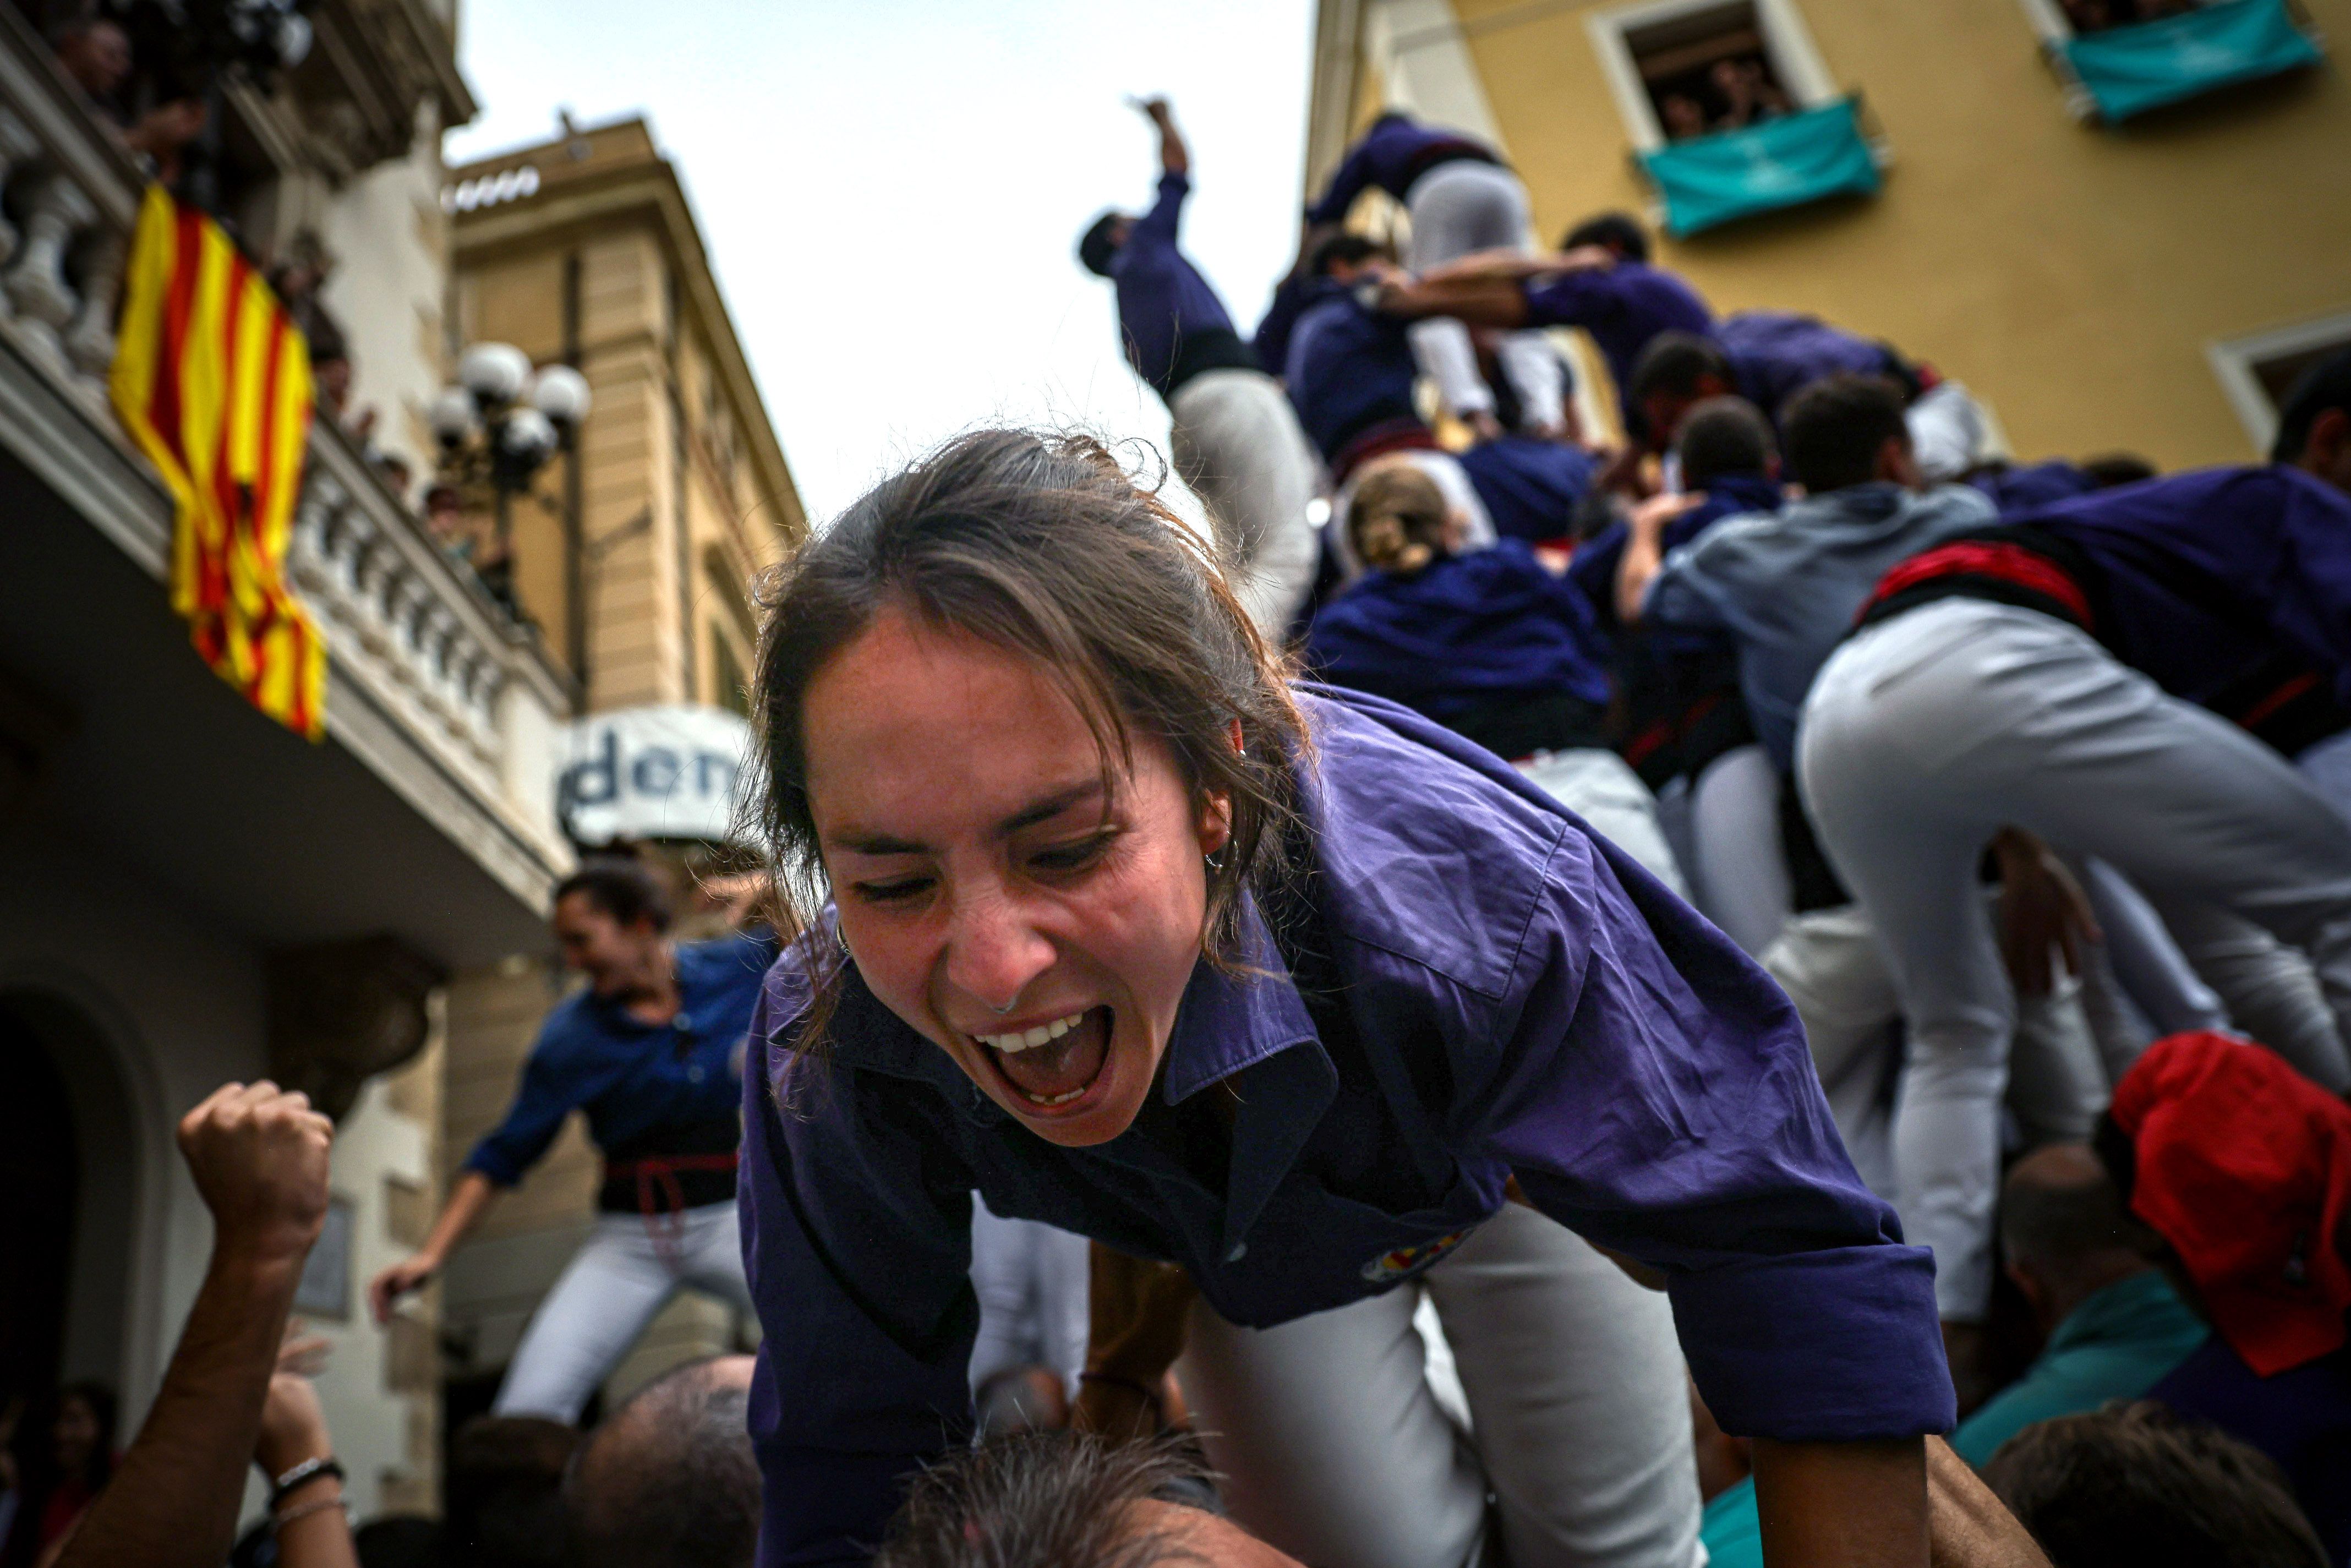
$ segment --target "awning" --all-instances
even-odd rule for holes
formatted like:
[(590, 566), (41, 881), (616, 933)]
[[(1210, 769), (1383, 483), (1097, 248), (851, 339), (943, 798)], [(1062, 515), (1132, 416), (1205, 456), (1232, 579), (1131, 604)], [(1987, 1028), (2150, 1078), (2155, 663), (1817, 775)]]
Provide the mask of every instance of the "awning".
[(1843, 193), (1876, 193), (1881, 180), (1873, 153), (1859, 127), (1856, 99), (1848, 99), (1738, 130), (1688, 139), (1641, 155), (1640, 161), (1664, 200), (1668, 232), (1680, 237), (1752, 214), (1789, 207)]
[(2283, 0), (2222, 0), (2168, 18), (2125, 26), (2072, 38), (2061, 47), (2064, 57), (2105, 120), (2112, 122), (2226, 86), (2316, 63), (2324, 57), (2315, 43), (2295, 23)]

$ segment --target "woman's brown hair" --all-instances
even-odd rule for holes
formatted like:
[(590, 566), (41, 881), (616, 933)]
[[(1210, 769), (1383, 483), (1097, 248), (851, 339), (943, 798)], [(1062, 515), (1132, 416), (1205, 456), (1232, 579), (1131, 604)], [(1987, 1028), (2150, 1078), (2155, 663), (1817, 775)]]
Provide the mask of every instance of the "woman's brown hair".
[[(810, 929), (827, 895), (806, 780), (805, 693), (818, 671), (889, 606), (1050, 667), (1085, 720), (1101, 751), (1106, 786), (1131, 763), (1136, 733), (1165, 742), (1196, 799), (1222, 794), (1230, 803), (1232, 840), (1208, 867), (1204, 956), (1222, 967), (1240, 962), (1240, 894), (1280, 874), (1299, 821), (1293, 764), (1306, 756), (1306, 736), (1280, 662), (1259, 637), (1201, 541), (1091, 437), (988, 429), (963, 436), (877, 486), (773, 575), (761, 597), (766, 610), (755, 710), (767, 771), (758, 822), (776, 855), (787, 940)], [(797, 1035), (801, 1050), (820, 1045), (839, 971), (820, 942), (806, 944), (816, 1007)]]
[(1434, 479), (1422, 467), (1401, 458), (1368, 469), (1358, 483), (1348, 506), (1348, 539), (1359, 559), (1368, 568), (1403, 576), (1412, 576), (1448, 550), (1450, 508)]

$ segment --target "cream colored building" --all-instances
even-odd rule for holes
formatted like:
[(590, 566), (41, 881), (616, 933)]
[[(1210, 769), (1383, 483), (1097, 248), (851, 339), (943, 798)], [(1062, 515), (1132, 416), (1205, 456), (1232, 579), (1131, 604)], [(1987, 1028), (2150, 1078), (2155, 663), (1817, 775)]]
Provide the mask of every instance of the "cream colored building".
[[(1717, 307), (1804, 309), (1897, 346), (1964, 382), (1990, 404), (2019, 459), (2134, 449), (2166, 468), (2247, 459), (2265, 447), (2282, 384), (2318, 350), (2351, 337), (2351, 91), (2338, 61), (2220, 89), (2113, 126), (2076, 116), (2085, 101), (2064, 60), (2068, 29), (2054, 0), (1322, 0), (1318, 13), (1307, 160), (1310, 186), (1319, 188), (1353, 132), (1388, 105), (1491, 139), (1526, 180), (1541, 238), (1553, 243), (1577, 219), (1605, 209), (1648, 210), (1654, 194), (1634, 155), (1660, 144), (1656, 84), (1722, 53), (1759, 55), (1800, 106), (1855, 93), (1884, 179), (1880, 193), (1794, 207), (1659, 245), (1657, 259), (1687, 275)], [(2323, 41), (2351, 39), (2351, 0), (2301, 0), (2297, 14)]]
[[(517, 601), (580, 685), (589, 713), (680, 702), (743, 711), (758, 641), (751, 582), (806, 535), (806, 517), (675, 173), (642, 120), (627, 119), (451, 170), (444, 196), (455, 231), (452, 344), (499, 340), (521, 347), (537, 363), (570, 362), (589, 379), (594, 401), (573, 453), (552, 462), (512, 510)], [(590, 1228), (599, 1162), (576, 1120), (542, 1163), (495, 1207), (448, 1268), (441, 1302), (454, 1410), (486, 1401), (532, 1310)], [(444, 1187), (475, 1140), (502, 1116), (541, 1018), (566, 988), (544, 942), (452, 984), (441, 1173)], [(700, 1297), (681, 1297), (606, 1389), (616, 1398), (666, 1364), (743, 1342), (754, 1330)]]

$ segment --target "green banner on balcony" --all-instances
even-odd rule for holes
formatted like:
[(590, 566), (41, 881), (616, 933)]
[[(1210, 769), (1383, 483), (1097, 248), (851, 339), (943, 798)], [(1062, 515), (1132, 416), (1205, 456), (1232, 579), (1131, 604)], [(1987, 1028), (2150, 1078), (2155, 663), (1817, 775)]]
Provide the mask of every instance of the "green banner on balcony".
[(2223, 0), (2177, 16), (2074, 37), (2063, 46), (2064, 56), (2106, 121), (2113, 122), (2234, 83), (2262, 78), (2320, 61), (2321, 50), (2295, 24), (2283, 0)]
[(1680, 237), (1746, 216), (1847, 193), (1876, 193), (1881, 182), (1876, 164), (1858, 126), (1856, 101), (1848, 99), (1742, 129), (1681, 141), (1640, 157), (1664, 200), (1668, 231)]

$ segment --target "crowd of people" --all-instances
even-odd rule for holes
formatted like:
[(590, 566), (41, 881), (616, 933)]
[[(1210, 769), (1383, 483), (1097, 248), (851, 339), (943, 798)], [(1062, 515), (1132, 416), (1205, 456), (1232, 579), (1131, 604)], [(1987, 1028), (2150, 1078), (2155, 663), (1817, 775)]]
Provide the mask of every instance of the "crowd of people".
[[(473, 1151), (427, 1243), (370, 1291), (392, 1313), (580, 1111), (606, 1158), (598, 1226), (528, 1329), (493, 1413), (453, 1437), (444, 1518), (346, 1523), (332, 1448), (284, 1335), (294, 1275), (323, 1215), (329, 1126), (297, 1095), (231, 1084), (188, 1116), (182, 1145), (218, 1228), (214, 1260), (156, 1405), (117, 1459), (99, 1393), (20, 1428), (10, 1563), (214, 1564), (229, 1552), (246, 1461), (261, 1466), (271, 1515), (239, 1559), (303, 1563), (1279, 1566), (2351, 1564), (2351, 352), (2316, 363), (2284, 401), (2269, 462), (2166, 476), (2127, 455), (2014, 463), (1962, 384), (1893, 346), (1804, 314), (1718, 310), (1615, 213), (1536, 251), (1523, 187), (1491, 148), (1395, 113), (1378, 120), (1307, 213), (1298, 264), (1248, 340), (1179, 245), (1189, 156), (1159, 101), (1159, 199), (1088, 227), (1079, 258), (1116, 286), (1122, 345), (1170, 408), (1173, 465), (1205, 506), (1205, 538), (1087, 438), (983, 430), (885, 479), (783, 567), (768, 588), (758, 696), (768, 877), (714, 890), (726, 918), (688, 942), (644, 866), (597, 860), (554, 890), (555, 936), (585, 986), (549, 1018), (506, 1120)], [(680, 1288), (757, 1310), (759, 1353), (682, 1367), (582, 1433), (575, 1423), (654, 1312)], [(1613, 417), (1581, 420), (1556, 327), (1587, 332), (1613, 382)], [(1374, 187), (1410, 223), (1403, 251), (1344, 226)]]

